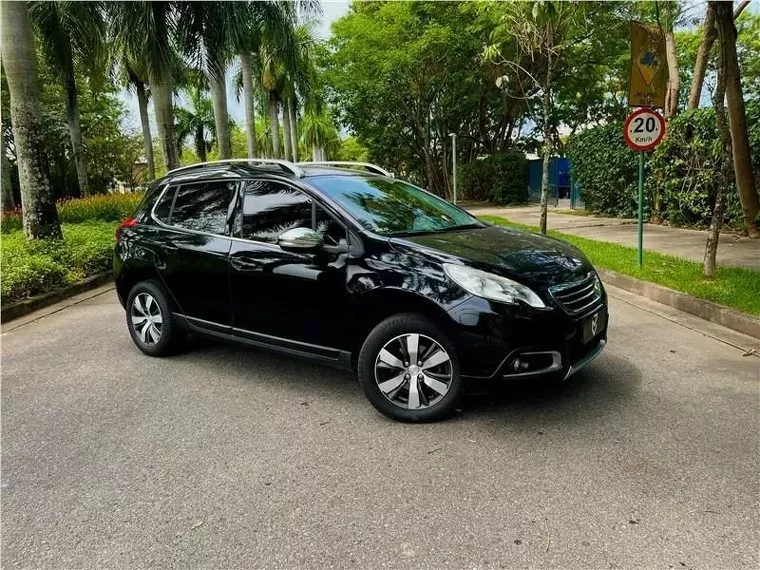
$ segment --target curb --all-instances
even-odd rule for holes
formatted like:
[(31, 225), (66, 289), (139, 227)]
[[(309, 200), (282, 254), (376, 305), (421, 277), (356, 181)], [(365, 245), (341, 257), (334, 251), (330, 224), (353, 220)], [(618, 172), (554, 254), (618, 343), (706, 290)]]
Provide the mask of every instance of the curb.
[(54, 304), (60, 301), (73, 296), (96, 288), (113, 280), (113, 272), (105, 272), (90, 277), (86, 279), (58, 289), (27, 299), (4, 306), (0, 311), (0, 322), (6, 323), (37, 310)]
[(760, 339), (760, 319), (753, 316), (719, 304), (696, 298), (656, 284), (644, 281), (601, 268), (596, 269), (604, 283), (628, 291), (728, 328), (756, 339)]

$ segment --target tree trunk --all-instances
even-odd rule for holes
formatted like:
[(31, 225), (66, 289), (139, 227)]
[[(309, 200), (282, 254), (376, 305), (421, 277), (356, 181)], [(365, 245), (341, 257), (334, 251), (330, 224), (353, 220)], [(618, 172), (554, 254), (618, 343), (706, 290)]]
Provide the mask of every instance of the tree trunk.
[(665, 33), (666, 54), (669, 76), (666, 97), (666, 107), (664, 115), (668, 118), (678, 113), (680, 93), (680, 78), (674, 36), (672, 29)]
[(178, 168), (180, 164), (176, 138), (174, 130), (173, 103), (173, 78), (170, 72), (166, 72), (161, 76), (154, 76), (150, 78), (150, 82), (159, 138), (159, 142), (164, 160), (165, 167), (167, 171)]
[(324, 161), (325, 159), (325, 155), (324, 150), (321, 146), (317, 146), (315, 145), (313, 149), (313, 160), (316, 161)]
[(245, 115), (245, 126), (248, 158), (257, 158), (257, 142), (255, 128), (255, 112), (254, 89), (251, 68), (250, 54), (244, 52), (240, 54), (242, 71), (244, 105)]
[(693, 110), (699, 107), (704, 79), (712, 46), (717, 36), (717, 31), (715, 27), (715, 15), (712, 5), (708, 3), (705, 19), (702, 32), (702, 37), (696, 58), (688, 104), (688, 110)]
[(549, 32), (547, 35), (547, 58), (546, 81), (542, 94), (544, 153), (542, 171), (542, 180), (540, 210), (540, 232), (545, 235), (547, 231), (547, 215), (549, 191), (549, 174), (552, 149), (552, 140), (550, 123), (551, 113), (551, 98), (552, 64), (551, 51), (553, 47), (552, 36)]
[(72, 145), (73, 158), (75, 163), (80, 194), (86, 196), (90, 194), (87, 171), (87, 167), (85, 161), (78, 106), (76, 82), (74, 72), (73, 61), (71, 57), (71, 49), (66, 38), (67, 45), (63, 48), (67, 50), (66, 59), (66, 66), (64, 80), (64, 87), (66, 99), (66, 107), (68, 128)]
[(290, 124), (292, 147), (293, 162), (298, 162), (299, 144), (297, 122), (297, 109), (295, 100), (293, 97), (290, 101), (291, 108), (290, 109)]
[(732, 143), (730, 131), (726, 118), (724, 104), (726, 90), (727, 68), (727, 45), (725, 36), (722, 30), (719, 34), (719, 61), (717, 82), (713, 98), (717, 129), (722, 146), (720, 176), (718, 176), (716, 197), (705, 251), (703, 272), (706, 277), (710, 278), (714, 277), (716, 258), (720, 232), (723, 220), (726, 204), (726, 189), (730, 180), (730, 168), (732, 160)]
[(28, 239), (51, 238), (62, 238), (52, 187), (49, 178), (49, 167), (41, 121), (40, 91), (34, 42), (26, 2), (0, 2), (0, 41), (3, 63), (7, 78), (10, 96), (10, 109), (19, 173), (21, 193), (23, 230)]
[(0, 126), (0, 137), (2, 137), (2, 145), (0, 158), (1, 162), (0, 167), (0, 218), (8, 211), (14, 210), (16, 206), (15, 200), (11, 183), (10, 168), (10, 163), (7, 156), (7, 152), (5, 138), (2, 134), (2, 129)]
[(214, 114), (216, 137), (218, 145), (220, 159), (227, 159), (231, 158), (231, 152), (229, 128), (229, 120), (227, 104), (227, 93), (223, 70), (218, 73), (209, 73), (208, 76), (211, 92)]
[(207, 162), (206, 143), (204, 135), (204, 130), (203, 126), (199, 126), (196, 130), (194, 137), (195, 141), (194, 142), (196, 152), (199, 158), (200, 162)]
[(751, 238), (760, 238), (756, 221), (760, 206), (751, 160), (747, 130), (745, 110), (736, 49), (736, 41), (737, 33), (735, 28), (731, 3), (712, 2), (720, 41), (724, 44), (720, 48), (725, 60), (725, 70), (726, 94), (729, 122), (732, 140), (733, 160), (735, 177), (743, 212), (746, 231)]
[(153, 151), (152, 138), (150, 128), (148, 110), (148, 101), (145, 89), (145, 83), (142, 81), (137, 81), (135, 84), (137, 95), (140, 117), (145, 154), (148, 165), (148, 169), (149, 179), (152, 180), (156, 178)]
[[(703, 27), (702, 37), (695, 64), (688, 105), (688, 110), (693, 110), (699, 107), (706, 69), (708, 64), (710, 51), (717, 36), (717, 30), (715, 24), (715, 13), (709, 1)], [(733, 12), (733, 19), (736, 20), (750, 3), (749, 0), (744, 0), (737, 5)]]
[(286, 160), (292, 160), (292, 151), (290, 123), (290, 105), (288, 99), (283, 99), (283, 125), (284, 135), (285, 157)]
[(280, 127), (278, 112), (278, 104), (275, 92), (270, 90), (269, 95), (269, 111), (271, 134), (273, 150), (272, 151), (272, 157), (278, 160), (281, 156), (280, 151), (280, 146), (279, 125)]

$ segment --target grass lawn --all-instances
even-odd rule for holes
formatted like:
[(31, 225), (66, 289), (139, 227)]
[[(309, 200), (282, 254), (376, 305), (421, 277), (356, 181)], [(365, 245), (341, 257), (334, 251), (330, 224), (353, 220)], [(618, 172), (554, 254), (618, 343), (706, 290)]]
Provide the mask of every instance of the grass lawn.
[[(595, 266), (668, 287), (691, 296), (715, 302), (748, 313), (760, 316), (760, 272), (743, 268), (717, 267), (715, 278), (711, 280), (703, 277), (701, 264), (664, 254), (644, 251), (644, 265), (640, 269), (637, 264), (637, 252), (635, 248), (575, 236), (549, 230), (548, 235), (561, 239), (578, 247)], [(496, 216), (481, 216), (483, 220), (495, 224), (533, 232), (537, 232), (538, 228), (514, 223), (504, 218)]]
[(91, 221), (83, 223), (69, 224), (61, 224), (65, 240), (27, 240), (22, 231), (18, 230), (3, 234), (0, 243), (0, 261), (2, 269), (2, 278), (0, 282), (0, 291), (3, 303), (9, 303), (49, 291), (111, 269), (113, 250), (115, 241), (114, 232), (118, 222)]

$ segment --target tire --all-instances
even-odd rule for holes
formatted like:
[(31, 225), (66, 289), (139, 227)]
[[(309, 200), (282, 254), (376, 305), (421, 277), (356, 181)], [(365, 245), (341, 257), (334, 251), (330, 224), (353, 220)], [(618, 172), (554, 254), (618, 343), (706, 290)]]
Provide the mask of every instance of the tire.
[[(393, 316), (383, 321), (372, 330), (365, 340), (359, 355), (358, 364), (359, 381), (366, 396), (376, 409), (390, 418), (404, 422), (428, 422), (442, 419), (452, 414), (463, 394), (463, 384), (459, 372), (459, 362), (454, 345), (439, 328), (429, 320), (419, 315), (406, 313)], [(417, 344), (418, 362), (405, 361)]]
[(155, 280), (138, 282), (130, 291), (126, 305), (126, 319), (129, 333), (137, 347), (144, 353), (150, 356), (159, 357), (169, 355), (176, 351), (186, 336), (185, 332), (181, 330), (173, 318), (167, 294), (161, 283)]

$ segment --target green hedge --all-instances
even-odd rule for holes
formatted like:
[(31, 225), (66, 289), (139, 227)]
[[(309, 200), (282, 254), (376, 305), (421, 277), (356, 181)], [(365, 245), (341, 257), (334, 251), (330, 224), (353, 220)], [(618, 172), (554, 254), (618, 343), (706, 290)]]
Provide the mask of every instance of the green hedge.
[(106, 222), (90, 222), (63, 226), (64, 240), (27, 240), (20, 230), (4, 235), (0, 247), (0, 262), (2, 266), (2, 279), (0, 283), (0, 292), (4, 303), (12, 302), (81, 280), (90, 275), (109, 270), (112, 266), (115, 224)]
[[(143, 196), (142, 192), (128, 194), (102, 194), (79, 199), (62, 200), (56, 203), (61, 224), (75, 224), (93, 221), (115, 222), (124, 220), (133, 214)], [(4, 214), (1, 225), (3, 234), (16, 231), (22, 228), (21, 214), (18, 210)]]
[(489, 200), (500, 205), (525, 203), (528, 199), (528, 168), (526, 159), (522, 152), (507, 152), (475, 160), (471, 163), (461, 167), (458, 183), (462, 189), (462, 197), (471, 200)]
[[(681, 225), (709, 225), (716, 190), (715, 181), (721, 165), (721, 153), (713, 109), (705, 108), (681, 113), (670, 120), (666, 139), (646, 157), (646, 216), (655, 215), (668, 222)], [(586, 208), (590, 211), (614, 216), (631, 217), (636, 216), (638, 153), (626, 148), (622, 133), (622, 122), (593, 127), (571, 138), (567, 148), (568, 155), (572, 159), (573, 179), (579, 185)], [(747, 123), (754, 169), (760, 174), (760, 101), (747, 103)], [(728, 207), (725, 222), (737, 227), (742, 227), (742, 216), (736, 188), (732, 185), (729, 191)]]

